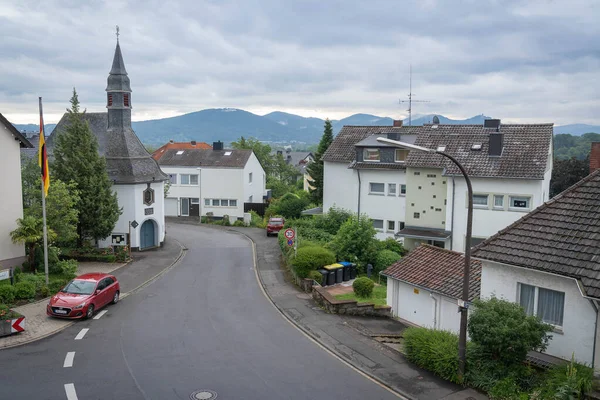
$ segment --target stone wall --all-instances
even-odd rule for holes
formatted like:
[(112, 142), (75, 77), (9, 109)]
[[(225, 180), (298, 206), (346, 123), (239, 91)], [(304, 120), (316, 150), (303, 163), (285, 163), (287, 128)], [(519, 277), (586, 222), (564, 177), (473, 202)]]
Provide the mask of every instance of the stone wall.
[(319, 285), (314, 285), (312, 288), (312, 296), (315, 301), (329, 312), (339, 314), (384, 317), (388, 318), (391, 317), (391, 306), (376, 306), (371, 303), (359, 303), (353, 300), (339, 300), (334, 297), (324, 288)]

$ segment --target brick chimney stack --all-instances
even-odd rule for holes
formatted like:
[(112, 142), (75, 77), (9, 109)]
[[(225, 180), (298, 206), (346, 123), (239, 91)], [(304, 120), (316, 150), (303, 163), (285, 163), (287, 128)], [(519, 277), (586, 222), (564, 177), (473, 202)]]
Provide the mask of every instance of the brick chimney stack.
[(589, 156), (590, 162), (590, 173), (594, 172), (595, 170), (600, 169), (600, 142), (592, 142), (591, 145), (590, 158)]
[(403, 121), (401, 120), (394, 120), (393, 123), (393, 127), (402, 127), (403, 125)]

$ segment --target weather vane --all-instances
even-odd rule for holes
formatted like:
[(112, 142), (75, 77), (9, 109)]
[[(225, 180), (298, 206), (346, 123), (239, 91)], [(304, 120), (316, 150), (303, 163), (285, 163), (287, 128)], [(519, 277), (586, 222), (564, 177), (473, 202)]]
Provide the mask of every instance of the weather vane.
[(116, 32), (117, 42), (119, 39), (119, 34), (120, 36), (119, 31), (119, 27), (120, 26), (116, 25)]

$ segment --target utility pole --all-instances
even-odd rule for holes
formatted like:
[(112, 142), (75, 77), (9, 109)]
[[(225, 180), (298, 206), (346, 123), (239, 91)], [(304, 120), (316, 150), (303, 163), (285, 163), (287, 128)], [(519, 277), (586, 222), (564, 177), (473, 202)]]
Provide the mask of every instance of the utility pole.
[(409, 124), (407, 125), (411, 126), (412, 124), (412, 104), (413, 102), (422, 103), (428, 103), (431, 101), (421, 100), (414, 100), (411, 98), (415, 95), (412, 92), (412, 65), (410, 65), (409, 80), (409, 89), (408, 100), (399, 100), (399, 103), (408, 103), (409, 105), (408, 111), (409, 115)]

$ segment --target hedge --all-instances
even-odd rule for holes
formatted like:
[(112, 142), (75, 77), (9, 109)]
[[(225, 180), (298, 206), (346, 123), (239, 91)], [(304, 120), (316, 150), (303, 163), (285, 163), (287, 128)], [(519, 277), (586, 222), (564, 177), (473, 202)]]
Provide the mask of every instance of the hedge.
[(0, 303), (4, 303), (9, 304), (13, 302), (15, 298), (15, 290), (14, 286), (7, 285), (5, 286), (0, 286)]
[(404, 342), (404, 347), (408, 360), (417, 365), (428, 370), (445, 379), (455, 383), (459, 383), (458, 374), (458, 336), (452, 332), (446, 331), (423, 328), (409, 327), (403, 332)]
[(303, 247), (298, 249), (296, 257), (293, 258), (292, 265), (296, 273), (299, 278), (306, 278), (310, 272), (326, 265), (332, 264), (336, 262), (335, 256), (331, 251), (319, 246), (314, 246), (310, 247)]
[(15, 298), (17, 299), (24, 300), (34, 298), (36, 294), (36, 288), (34, 283), (30, 282), (23, 281), (15, 284)]

